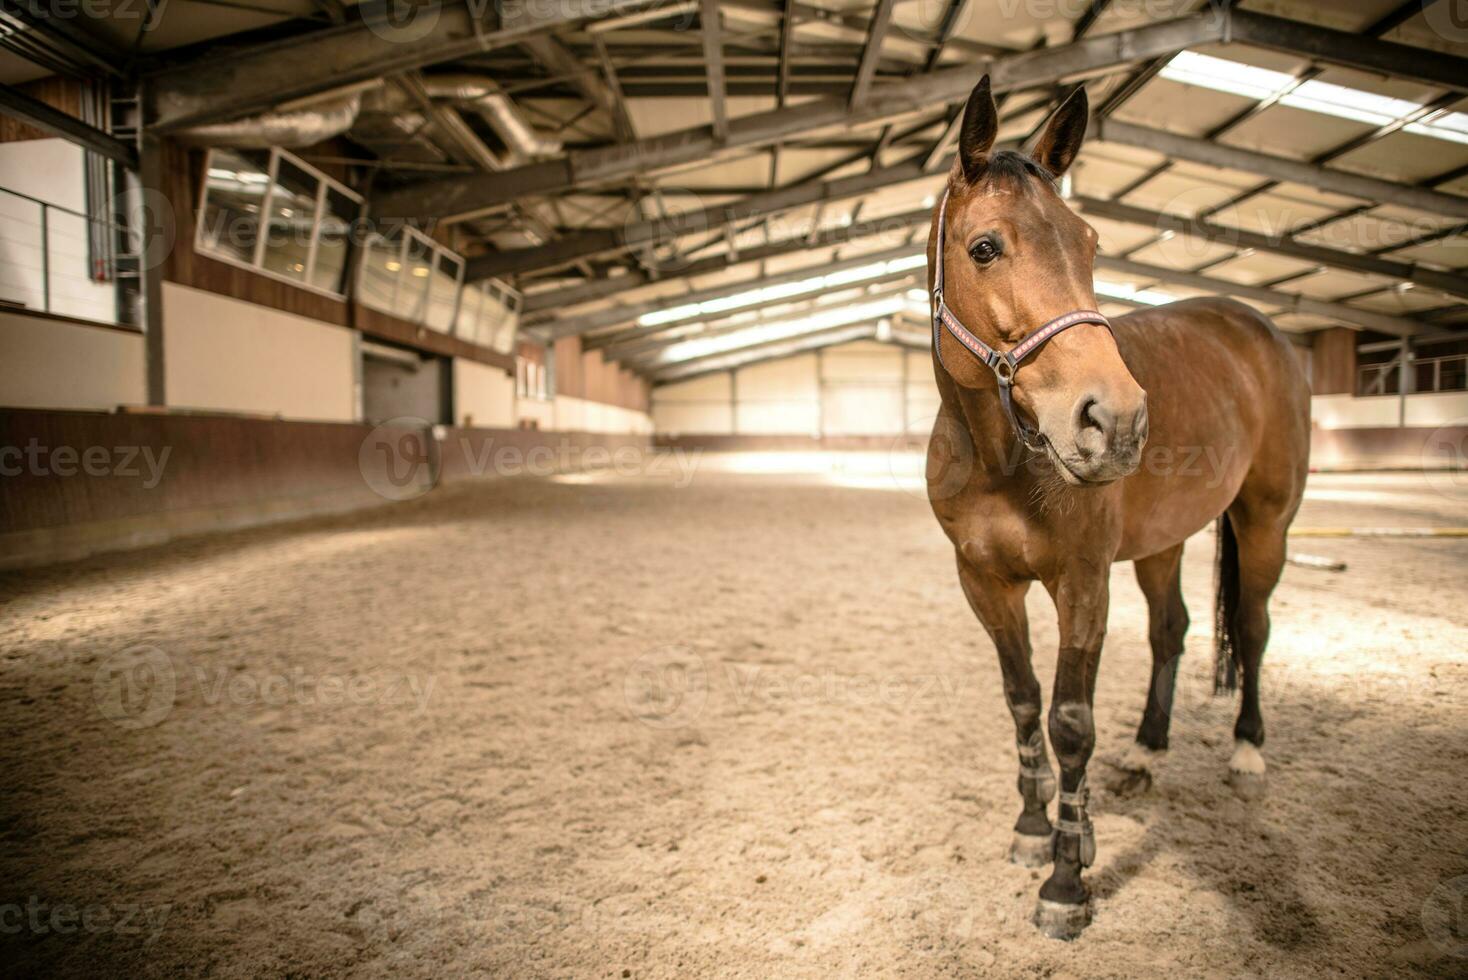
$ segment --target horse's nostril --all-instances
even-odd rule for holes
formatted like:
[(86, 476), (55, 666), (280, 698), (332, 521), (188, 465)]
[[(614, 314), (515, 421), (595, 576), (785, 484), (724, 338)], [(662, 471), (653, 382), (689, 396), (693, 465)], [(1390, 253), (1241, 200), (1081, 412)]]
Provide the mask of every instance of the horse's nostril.
[(1080, 409), (1079, 415), (1080, 429), (1094, 428), (1104, 433), (1105, 427), (1100, 417), (1099, 404), (1094, 398), (1087, 398)]

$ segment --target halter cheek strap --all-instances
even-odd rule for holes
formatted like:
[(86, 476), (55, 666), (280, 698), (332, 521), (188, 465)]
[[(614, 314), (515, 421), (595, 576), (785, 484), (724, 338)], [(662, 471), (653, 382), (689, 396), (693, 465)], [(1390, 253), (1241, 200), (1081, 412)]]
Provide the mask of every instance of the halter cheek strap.
[(1011, 391), (1015, 373), (1021, 363), (1047, 341), (1068, 328), (1084, 323), (1098, 324), (1112, 330), (1108, 319), (1099, 312), (1091, 310), (1077, 310), (1052, 319), (1029, 334), (1010, 350), (1001, 352), (985, 343), (965, 327), (944, 301), (944, 256), (947, 192), (945, 191), (940, 207), (937, 235), (933, 293), (933, 316), (934, 344), (940, 364), (943, 364), (941, 336), (944, 330), (988, 367), (996, 377), (1002, 406), (1017, 438), (1031, 451), (1040, 451), (1043, 447), (1036, 429), (1020, 419), (1014, 408)]

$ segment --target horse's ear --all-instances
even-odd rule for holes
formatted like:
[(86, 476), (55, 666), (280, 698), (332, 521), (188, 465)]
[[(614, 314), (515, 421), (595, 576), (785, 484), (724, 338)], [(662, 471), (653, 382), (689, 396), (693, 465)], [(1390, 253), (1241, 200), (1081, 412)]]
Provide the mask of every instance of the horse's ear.
[(1080, 150), (1088, 124), (1089, 108), (1086, 90), (1084, 85), (1078, 87), (1062, 104), (1051, 117), (1035, 148), (1034, 159), (1054, 176), (1058, 178), (1069, 168)]
[(959, 139), (959, 161), (966, 179), (971, 182), (975, 181), (982, 172), (998, 133), (998, 111), (992, 95), (989, 75), (985, 74), (972, 91), (965, 108)]

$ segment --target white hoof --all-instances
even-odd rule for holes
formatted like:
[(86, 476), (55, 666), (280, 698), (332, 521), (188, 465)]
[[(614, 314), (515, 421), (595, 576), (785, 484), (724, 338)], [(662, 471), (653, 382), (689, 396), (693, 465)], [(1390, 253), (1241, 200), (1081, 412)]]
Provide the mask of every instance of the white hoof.
[(1229, 783), (1236, 796), (1245, 801), (1257, 800), (1265, 794), (1267, 786), (1265, 761), (1258, 747), (1246, 741), (1241, 740), (1236, 742), (1236, 748), (1229, 765)]
[(1255, 776), (1263, 776), (1267, 770), (1264, 758), (1258, 747), (1252, 743), (1245, 740), (1237, 740), (1235, 750), (1229, 764), (1230, 772), (1237, 774)]

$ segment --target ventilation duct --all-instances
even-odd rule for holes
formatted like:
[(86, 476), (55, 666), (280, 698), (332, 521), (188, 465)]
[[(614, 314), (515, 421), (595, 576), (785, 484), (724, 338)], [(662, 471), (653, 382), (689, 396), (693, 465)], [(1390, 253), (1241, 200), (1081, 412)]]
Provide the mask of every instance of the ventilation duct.
[(179, 141), (196, 145), (256, 149), (273, 147), (294, 148), (310, 146), (346, 132), (355, 124), (362, 109), (363, 93), (357, 92), (301, 107), (268, 113), (234, 121), (197, 127), (181, 131), (178, 135)]
[(562, 141), (541, 135), (523, 118), (508, 96), (490, 79), (473, 74), (445, 74), (422, 77), (423, 86), (430, 96), (459, 103), (465, 108), (479, 113), (512, 152), (524, 158), (535, 159), (559, 155), (562, 149)]

